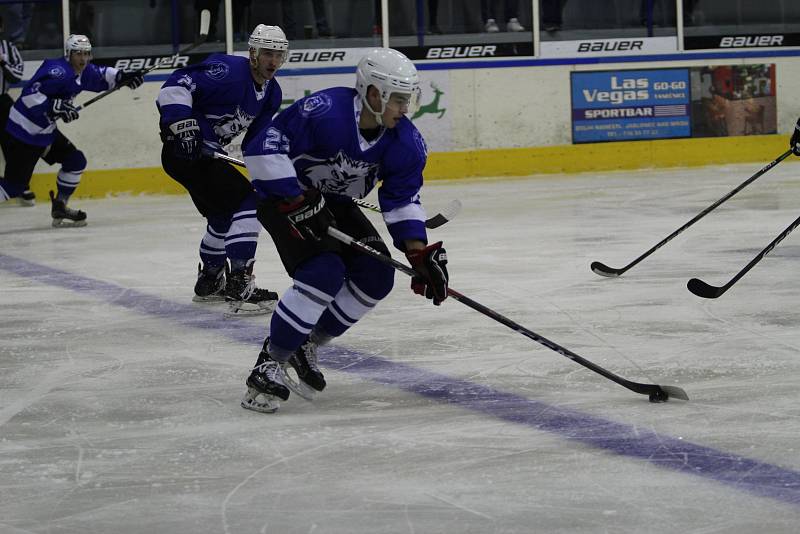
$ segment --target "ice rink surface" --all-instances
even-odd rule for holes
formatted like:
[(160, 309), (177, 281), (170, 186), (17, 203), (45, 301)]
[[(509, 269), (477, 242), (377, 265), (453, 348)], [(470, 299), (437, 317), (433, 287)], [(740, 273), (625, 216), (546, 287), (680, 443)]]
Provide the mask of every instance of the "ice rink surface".
[[(691, 276), (719, 286), (732, 277), (800, 214), (800, 165), (784, 162), (620, 278), (601, 278), (588, 269), (594, 259), (618, 268), (627, 264), (757, 171), (760, 165), (428, 184), (422, 196), (430, 216), (456, 197), (464, 203), (461, 215), (429, 235), (447, 246), (452, 287), (627, 380), (682, 386), (692, 400), (655, 404), (451, 299), (438, 308), (408, 291), (408, 277), (398, 272), (394, 292), (357, 326), (320, 353), (329, 387), (311, 404), (293, 395), (275, 415), (259, 414), (239, 407), (245, 380), (267, 332), (268, 317), (223, 318), (224, 306), (191, 303), (203, 223), (187, 197), (126, 197), (72, 202), (88, 213), (88, 228), (50, 229), (49, 201), (32, 208), (0, 207), (0, 533), (371, 533), (753, 533), (795, 533), (800, 523), (800, 231), (792, 235), (718, 300), (703, 300), (686, 291)], [(266, 234), (262, 234), (255, 270), (259, 286), (283, 292), (289, 283)]]

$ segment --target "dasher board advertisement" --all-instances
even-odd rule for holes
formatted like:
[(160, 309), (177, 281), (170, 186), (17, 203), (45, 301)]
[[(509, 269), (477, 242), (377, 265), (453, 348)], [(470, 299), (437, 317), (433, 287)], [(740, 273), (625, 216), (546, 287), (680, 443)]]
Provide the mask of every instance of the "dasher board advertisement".
[(573, 143), (678, 138), (691, 136), (690, 103), (690, 87), (689, 69), (640, 70), (589, 72), (571, 72), (572, 120)]

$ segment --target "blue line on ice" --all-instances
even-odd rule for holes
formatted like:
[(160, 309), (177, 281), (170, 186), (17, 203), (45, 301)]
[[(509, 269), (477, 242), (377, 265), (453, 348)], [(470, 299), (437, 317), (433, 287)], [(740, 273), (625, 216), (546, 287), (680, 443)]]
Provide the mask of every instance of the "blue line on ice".
[[(656, 466), (716, 481), (742, 491), (800, 506), (800, 472), (696, 444), (649, 430), (611, 421), (425, 370), (340, 348), (330, 348), (322, 354), (322, 362), (325, 366), (477, 412), (506, 421), (527, 426), (621, 456), (645, 461)], [(241, 321), (220, 321), (220, 311), (208, 312), (193, 306), (171, 302), (130, 289), (59, 270), (0, 253), (0, 269), (41, 283), (91, 295), (98, 299), (139, 313), (166, 318), (178, 325), (217, 331), (237, 342), (252, 344), (255, 350), (259, 347), (265, 334), (264, 327)]]

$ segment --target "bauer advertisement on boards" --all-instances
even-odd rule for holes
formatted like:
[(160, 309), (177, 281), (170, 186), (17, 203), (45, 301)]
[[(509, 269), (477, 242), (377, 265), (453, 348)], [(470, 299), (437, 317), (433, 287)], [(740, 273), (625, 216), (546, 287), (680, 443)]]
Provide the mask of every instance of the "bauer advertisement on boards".
[(571, 77), (573, 143), (656, 139), (689, 137), (691, 133), (690, 112), (690, 84), (689, 69), (678, 69), (614, 71), (602, 72), (572, 72)]

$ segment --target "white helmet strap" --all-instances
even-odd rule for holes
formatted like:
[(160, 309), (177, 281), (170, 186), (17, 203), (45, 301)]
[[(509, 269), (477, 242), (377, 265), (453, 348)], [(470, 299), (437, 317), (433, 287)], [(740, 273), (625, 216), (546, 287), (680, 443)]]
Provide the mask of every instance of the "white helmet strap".
[[(367, 89), (366, 93), (362, 101), (364, 106), (374, 117), (376, 121), (379, 126), (383, 126), (383, 121), (382, 116), (385, 109), (385, 104), (382, 98), (380, 98), (380, 93), (378, 89), (374, 86), (370, 85)], [(370, 104), (368, 99), (369, 97), (369, 89), (370, 87), (374, 88), (379, 93), (380, 109), (379, 111), (375, 111)]]

